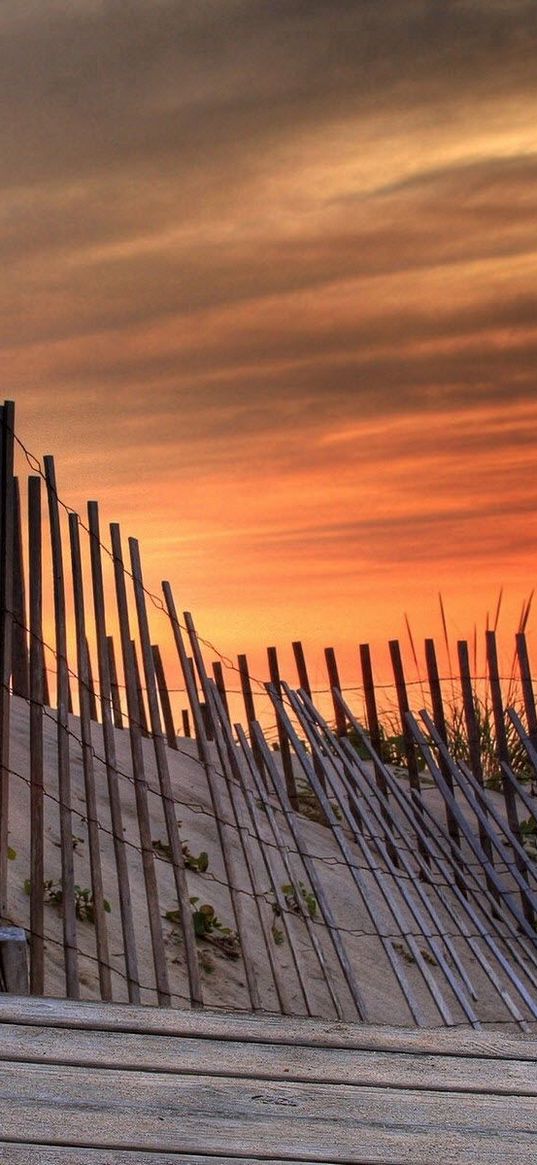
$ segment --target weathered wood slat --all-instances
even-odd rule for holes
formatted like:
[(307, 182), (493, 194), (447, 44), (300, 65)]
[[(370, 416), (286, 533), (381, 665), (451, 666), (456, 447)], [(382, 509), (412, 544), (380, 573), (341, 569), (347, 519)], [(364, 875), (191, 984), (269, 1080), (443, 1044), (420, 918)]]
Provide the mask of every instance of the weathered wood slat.
[(141, 649), (155, 758), (173, 871), (187, 964), (191, 1000), (194, 1006), (203, 1006), (203, 999), (200, 972), (184, 858), (177, 822), (166, 749), (161, 724), (157, 693), (157, 687), (146, 606), (139, 546), (137, 541), (131, 537), (129, 544)]
[(155, 643), (151, 648), (155, 673), (158, 689), (160, 704), (166, 735), (167, 743), (170, 748), (177, 750), (177, 735), (175, 729), (168, 687), (165, 674), (163, 663), (159, 646)]
[(535, 1039), (512, 1031), (494, 1030), (477, 1032), (470, 1030), (396, 1028), (267, 1014), (255, 1016), (249, 1013), (222, 1013), (217, 1011), (163, 1010), (158, 1008), (88, 1001), (83, 1003), (65, 999), (0, 997), (0, 1023), (8, 1023), (121, 1032), (144, 1032), (189, 1037), (195, 1035), (208, 1038), (343, 1048), (393, 1050), (428, 1055), (439, 1053), (452, 1056), (507, 1059), (528, 1058), (537, 1060), (537, 1028)]
[(98, 505), (95, 501), (88, 501), (88, 516), (93, 598), (97, 650), (102, 727), (108, 794), (110, 809), (119, 898), (126, 975), (129, 1001), (136, 1004), (140, 1002), (140, 994), (135, 935), (128, 866), (123, 829), (123, 818), (117, 770), (115, 740), (112, 722), (112, 703), (110, 667), (113, 660), (113, 644), (107, 638)]
[(84, 1066), (100, 1068), (230, 1077), (368, 1086), (471, 1093), (537, 1096), (537, 1060), (529, 1058), (506, 1061), (501, 1058), (484, 1059), (380, 1050), (346, 1049), (284, 1044), (133, 1033), (108, 1032), (10, 1024), (0, 1024), (0, 1061), (7, 1062)]
[(12, 681), (13, 693), (28, 699), (29, 693), (29, 665), (26, 608), (26, 594), (24, 576), (20, 490), (19, 481), (16, 476), (13, 481), (13, 608), (12, 647)]
[(534, 1165), (537, 1130), (537, 1108), (533, 1097), (517, 1096), (516, 1103), (506, 1104), (503, 1096), (379, 1088), (250, 1079), (238, 1085), (235, 1077), (193, 1077), (162, 1073), (3, 1063), (0, 1097), (0, 1126), (4, 1140), (20, 1136), (23, 1127), (26, 1140), (91, 1144), (95, 1147), (236, 1154), (251, 1159), (262, 1146), (263, 1153), (311, 1161), (328, 1156), (335, 1162), (386, 1162), (411, 1156), (415, 1165), (430, 1165), (431, 1160), (468, 1165), (480, 1159), (491, 1165), (503, 1165), (510, 1160), (521, 1165)]
[[(52, 1147), (41, 1144), (10, 1144), (0, 1140), (3, 1165), (235, 1165), (241, 1158), (218, 1155), (149, 1152), (128, 1150), (107, 1149), (103, 1150), (83, 1147), (61, 1146)], [(262, 1160), (263, 1165), (288, 1165), (289, 1159), (276, 1158), (263, 1156), (263, 1159), (251, 1157), (251, 1161)], [(315, 1165), (332, 1165), (332, 1162), (325, 1160)]]
[(0, 918), (5, 918), (7, 909), (7, 879), (9, 819), (10, 766), (10, 710), (11, 706), (10, 683), (12, 656), (12, 633), (13, 629), (12, 610), (13, 587), (13, 494), (14, 428), (15, 407), (13, 402), (6, 400), (0, 411), (0, 615)]
[(44, 878), (44, 826), (43, 701), (42, 628), (42, 549), (41, 526), (41, 477), (31, 475), (28, 480), (28, 530), (29, 552), (30, 680), (30, 812), (30, 992), (39, 995), (44, 992), (44, 903), (42, 890)]
[(171, 1001), (155, 864), (142, 745), (142, 728), (140, 724), (139, 683), (136, 672), (135, 655), (130, 634), (129, 614), (125, 579), (126, 575), (123, 560), (119, 525), (114, 523), (110, 525), (114, 567), (117, 606), (120, 629), (123, 664), (126, 687), (132, 765), (146, 898), (151, 937), (156, 986), (159, 1002), (164, 1006), (171, 1006)]
[(91, 730), (91, 708), (89, 674), (89, 654), (86, 633), (84, 591), (78, 514), (69, 513), (69, 524), (76, 640), (81, 741), (89, 848), (92, 893), (101, 998), (110, 1001), (112, 997), (109, 944), (105, 908), (99, 828)]
[(74, 886), (73, 835), (72, 819), (69, 733), (68, 715), (70, 699), (70, 693), (67, 646), (66, 606), (61, 529), (54, 461), (51, 456), (45, 456), (44, 463), (48, 501), (54, 587), (55, 644), (57, 673), (57, 731), (58, 773), (62, 887), (62, 911), (65, 973), (67, 996), (77, 998), (79, 994), (79, 978)]

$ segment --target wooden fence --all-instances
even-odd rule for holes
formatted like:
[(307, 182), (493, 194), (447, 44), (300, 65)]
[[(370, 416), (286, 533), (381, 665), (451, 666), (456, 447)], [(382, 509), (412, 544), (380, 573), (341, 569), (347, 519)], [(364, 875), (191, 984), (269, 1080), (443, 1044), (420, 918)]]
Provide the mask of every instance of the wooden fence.
[[(335, 651), (325, 649), (331, 717), (314, 697), (302, 644), (293, 643), (298, 686), (283, 679), (276, 647), (268, 648), (266, 678), (253, 679), (246, 658), (205, 660), (216, 652), (199, 637), (190, 613), (179, 615), (169, 581), (158, 595), (146, 589), (139, 545), (112, 523), (106, 541), (96, 500), (79, 516), (63, 503), (52, 456), (38, 462), (18, 439), (12, 402), (1, 408), (0, 523), (0, 921), (24, 927), (30, 945), (30, 992), (198, 1007), (214, 1006), (419, 1025), (507, 1023), (525, 1028), (537, 1020), (536, 819), (537, 717), (527, 640), (522, 628), (515, 643), (521, 706), (505, 708), (494, 631), (487, 632), (486, 725), (470, 671), (468, 644), (458, 644), (459, 675), (450, 679), (447, 701), (433, 640), (425, 641), (426, 678), (419, 682), (420, 710), (410, 692), (399, 642), (389, 643), (399, 724), (386, 732), (368, 644), (359, 645), (360, 692), (344, 690)], [(23, 489), (14, 473), (15, 453), (33, 467)], [(259, 699), (269, 702), (275, 732), (260, 728)], [(245, 709), (241, 722), (229, 714), (237, 683)], [(184, 708), (173, 704), (179, 688)]]

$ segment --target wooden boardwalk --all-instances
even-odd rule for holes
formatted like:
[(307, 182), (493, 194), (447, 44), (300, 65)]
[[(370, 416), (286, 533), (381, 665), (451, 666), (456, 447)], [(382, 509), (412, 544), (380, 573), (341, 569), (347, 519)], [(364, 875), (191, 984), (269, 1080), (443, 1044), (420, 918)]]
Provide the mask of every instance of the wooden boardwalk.
[(532, 1165), (537, 1157), (537, 1041), (502, 1031), (426, 1031), (373, 1027), (305, 1019), (142, 1008), (128, 1006), (5, 996), (0, 1001), (0, 1160), (5, 1165), (187, 1165), (229, 1165), (237, 1161), (351, 1163), (474, 1163)]

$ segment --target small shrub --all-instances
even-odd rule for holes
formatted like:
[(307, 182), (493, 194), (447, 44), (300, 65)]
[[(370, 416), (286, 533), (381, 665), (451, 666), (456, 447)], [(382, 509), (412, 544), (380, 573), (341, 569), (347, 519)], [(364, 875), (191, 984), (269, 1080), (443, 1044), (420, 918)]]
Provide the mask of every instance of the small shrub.
[[(82, 888), (76, 883), (74, 887), (75, 911), (76, 917), (81, 921), (89, 921), (91, 925), (95, 923), (95, 915), (93, 893), (89, 888)], [(63, 889), (61, 883), (48, 878), (43, 883), (43, 891), (44, 901), (60, 908), (63, 901)], [(25, 894), (30, 895), (31, 889), (31, 881), (27, 878), (24, 883)], [(105, 912), (110, 913), (111, 907), (108, 900), (104, 899), (103, 903)]]
[[(209, 858), (206, 852), (202, 851), (196, 856), (191, 853), (186, 840), (182, 846), (185, 867), (200, 873), (204, 873), (208, 869), (209, 863)], [(153, 849), (157, 855), (166, 860), (172, 862), (172, 857), (171, 848), (169, 843), (163, 842), (160, 838), (152, 841)]]

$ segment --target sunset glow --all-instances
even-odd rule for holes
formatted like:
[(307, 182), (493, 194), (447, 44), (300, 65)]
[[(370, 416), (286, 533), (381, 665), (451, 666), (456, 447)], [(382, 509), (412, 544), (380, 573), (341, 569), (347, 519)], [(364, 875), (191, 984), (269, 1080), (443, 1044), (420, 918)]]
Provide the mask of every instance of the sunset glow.
[(170, 578), (180, 606), (193, 611), (200, 631), (228, 654), (246, 651), (260, 670), (265, 646), (275, 643), (290, 664), (290, 640), (303, 640), (315, 679), (322, 674), (322, 647), (335, 645), (350, 683), (358, 675), (357, 644), (369, 640), (383, 663), (387, 638), (404, 637), (406, 613), (417, 641), (440, 632), (438, 592), (443, 594), (453, 639), (482, 630), (503, 586), (502, 624), (508, 657), (524, 600), (534, 588), (537, 551), (536, 392), (537, 282), (537, 8), (526, 0), (414, 0), (286, 0), (134, 0), (120, 5), (94, 0), (22, 0), (2, 12), (2, 359), (5, 394), (16, 401), (19, 434), (34, 454), (54, 453), (60, 493), (83, 514), (88, 497), (100, 499), (103, 525), (112, 519), (141, 541), (146, 579), (154, 591)]

